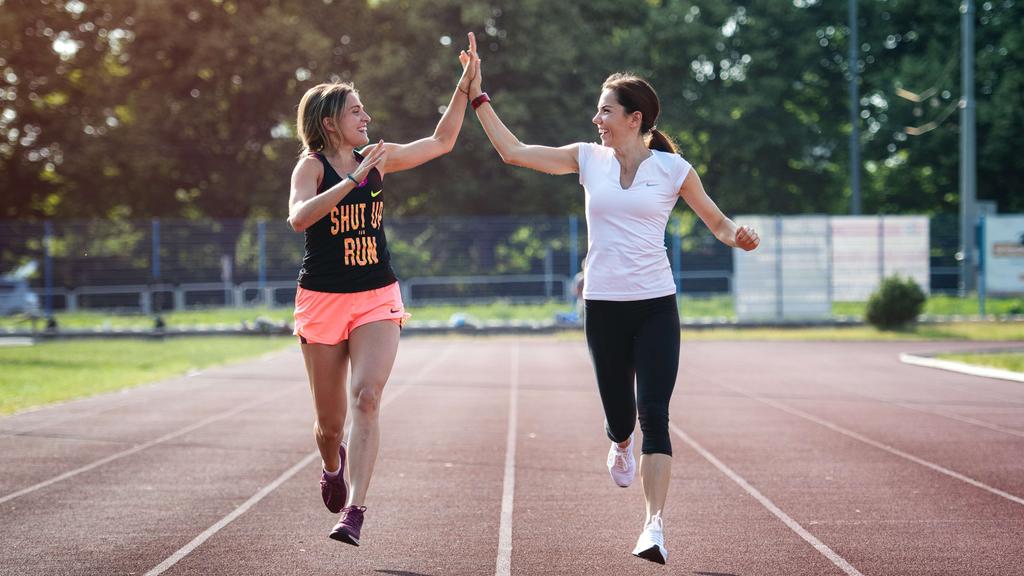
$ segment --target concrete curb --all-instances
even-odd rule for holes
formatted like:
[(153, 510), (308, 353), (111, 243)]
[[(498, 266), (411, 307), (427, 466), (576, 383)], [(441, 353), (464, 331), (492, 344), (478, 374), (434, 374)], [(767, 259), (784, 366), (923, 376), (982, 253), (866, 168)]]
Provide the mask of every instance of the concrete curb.
[(960, 362), (938, 359), (926, 356), (919, 356), (901, 352), (899, 356), (900, 361), (907, 364), (956, 372), (975, 376), (1007, 380), (1018, 382), (1024, 382), (1024, 373), (994, 368), (973, 365)]

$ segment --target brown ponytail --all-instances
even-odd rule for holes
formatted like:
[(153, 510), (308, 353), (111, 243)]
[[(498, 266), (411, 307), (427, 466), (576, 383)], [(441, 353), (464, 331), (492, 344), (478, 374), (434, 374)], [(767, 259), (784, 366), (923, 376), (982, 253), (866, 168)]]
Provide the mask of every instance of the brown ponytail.
[(651, 85), (645, 80), (635, 75), (628, 73), (616, 73), (609, 76), (602, 85), (602, 90), (610, 90), (614, 92), (617, 100), (628, 115), (639, 110), (642, 116), (640, 131), (649, 149), (673, 153), (677, 153), (677, 148), (671, 139), (655, 127), (660, 111), (660, 102), (656, 93)]
[(646, 138), (646, 142), (649, 149), (662, 151), (670, 153), (677, 154), (678, 150), (673, 141), (670, 137), (661, 132), (656, 128), (652, 128), (650, 132)]

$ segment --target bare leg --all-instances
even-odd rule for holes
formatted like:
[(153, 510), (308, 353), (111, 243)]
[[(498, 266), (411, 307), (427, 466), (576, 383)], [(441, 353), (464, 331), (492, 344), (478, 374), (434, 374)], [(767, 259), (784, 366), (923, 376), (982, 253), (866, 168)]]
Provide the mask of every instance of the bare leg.
[(642, 455), (640, 461), (640, 470), (646, 505), (646, 516), (644, 526), (648, 523), (653, 515), (660, 513), (663, 509), (666, 501), (671, 475), (671, 467), (672, 459), (670, 455), (656, 453)]
[(324, 469), (330, 471), (338, 470), (339, 464), (339, 448), (346, 419), (347, 405), (346, 381), (348, 366), (348, 345), (346, 341), (336, 345), (312, 344), (302, 344), (301, 346), (310, 382), (316, 417), (314, 424), (314, 434), (322, 459)]
[(348, 448), (348, 464), (350, 484), (349, 506), (363, 506), (380, 445), (379, 410), (380, 402), (384, 387), (390, 375), (397, 353), (400, 334), (400, 327), (394, 321), (386, 320), (363, 325), (352, 331), (349, 342), (352, 365), (352, 379), (351, 394), (353, 409)]

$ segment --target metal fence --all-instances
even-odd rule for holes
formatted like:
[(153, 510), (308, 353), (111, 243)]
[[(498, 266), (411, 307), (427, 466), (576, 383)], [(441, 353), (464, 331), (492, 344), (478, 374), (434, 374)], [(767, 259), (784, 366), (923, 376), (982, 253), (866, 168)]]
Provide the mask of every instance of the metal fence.
[[(293, 232), (283, 220), (216, 220), (194, 221), (164, 219), (147, 221), (102, 220), (33, 222), (0, 221), (0, 271), (6, 272), (34, 261), (38, 267), (28, 280), (51, 310), (114, 309), (162, 310), (220, 306), (290, 305), (294, 296), (295, 280), (303, 253), (303, 235)], [(503, 300), (515, 301), (569, 300), (574, 297), (573, 279), (586, 252), (586, 220), (574, 217), (390, 218), (387, 223), (388, 242), (395, 270), (401, 278), (407, 305)], [(664, 242), (680, 293), (691, 296), (730, 295), (733, 290), (733, 253), (702, 225), (685, 216), (673, 219)], [(957, 215), (933, 217), (930, 222), (930, 291), (955, 293), (960, 279), (956, 251), (959, 243)]]

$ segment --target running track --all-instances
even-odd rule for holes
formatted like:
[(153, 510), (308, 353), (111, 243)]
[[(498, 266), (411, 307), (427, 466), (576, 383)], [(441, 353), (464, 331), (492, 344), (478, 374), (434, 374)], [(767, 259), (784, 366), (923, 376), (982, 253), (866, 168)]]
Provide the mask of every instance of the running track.
[(199, 574), (366, 575), (379, 576), (678, 574), (705, 576), (824, 575), (1024, 574), (1024, 385), (904, 365), (897, 362), (899, 352), (978, 348), (984, 344), (684, 342), (680, 377), (672, 407), (674, 467), (666, 519), (669, 566), (652, 565), (629, 555), (643, 519), (640, 484), (625, 490), (613, 486), (603, 466), (607, 445), (585, 345), (577, 339), (507, 338), (406, 338), (383, 402), (384, 443), (371, 490), (362, 548), (348, 547), (325, 537), (336, 518), (323, 508), (318, 489), (319, 460), (312, 454), (311, 403), (298, 350), (184, 377), (0, 419), (0, 574)]

